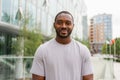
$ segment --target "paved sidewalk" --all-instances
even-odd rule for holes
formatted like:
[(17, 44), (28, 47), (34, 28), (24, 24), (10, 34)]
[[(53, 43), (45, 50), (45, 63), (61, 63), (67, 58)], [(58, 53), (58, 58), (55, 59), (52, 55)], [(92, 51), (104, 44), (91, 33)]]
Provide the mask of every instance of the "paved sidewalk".
[(120, 80), (120, 63), (113, 62), (112, 60), (110, 61), (103, 59), (104, 58), (100, 56), (98, 57), (94, 56), (96, 57), (92, 57), (92, 59), (91, 59), (93, 64), (94, 74), (94, 80)]
[(120, 63), (114, 62), (114, 72), (116, 80), (120, 80)]

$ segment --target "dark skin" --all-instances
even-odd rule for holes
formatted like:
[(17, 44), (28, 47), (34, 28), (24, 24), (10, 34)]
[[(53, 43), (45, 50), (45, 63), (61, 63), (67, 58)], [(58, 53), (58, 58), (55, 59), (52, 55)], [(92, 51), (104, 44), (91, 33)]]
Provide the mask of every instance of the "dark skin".
[[(45, 80), (45, 77), (44, 76), (40, 76), (35, 74), (32, 74), (32, 80)], [(91, 74), (83, 76), (83, 80), (93, 80), (93, 74)]]
[(93, 74), (91, 74), (83, 76), (83, 80), (95, 80), (93, 78)]
[(74, 26), (73, 21), (71, 15), (62, 13), (63, 14), (58, 15), (58, 16), (54, 24), (54, 28), (55, 28), (57, 34), (56, 37), (56, 41), (62, 44), (66, 44), (70, 43), (71, 40), (70, 35), (72, 31)]
[(32, 74), (32, 80), (45, 80), (45, 77), (44, 76), (40, 76), (35, 74)]
[[(55, 22), (54, 23), (54, 27), (56, 31), (57, 35), (56, 36), (56, 41), (61, 44), (65, 44), (63, 45), (70, 43), (71, 41), (70, 35), (73, 29), (74, 25), (73, 20), (71, 15), (69, 14), (61, 13), (63, 14), (58, 15)], [(45, 77), (44, 76), (40, 76), (35, 74), (32, 74), (32, 80), (45, 80)], [(85, 75), (83, 76), (83, 80), (93, 80), (93, 74), (88, 74), (90, 75)]]

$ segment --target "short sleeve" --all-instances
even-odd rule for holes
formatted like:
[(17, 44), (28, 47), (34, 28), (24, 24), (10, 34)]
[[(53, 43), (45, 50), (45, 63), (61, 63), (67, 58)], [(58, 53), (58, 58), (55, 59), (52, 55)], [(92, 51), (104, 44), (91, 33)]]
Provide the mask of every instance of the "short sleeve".
[(30, 72), (30, 73), (42, 76), (45, 76), (44, 64), (43, 59), (43, 52), (41, 46), (36, 50), (35, 54), (32, 65)]
[(86, 46), (83, 50), (83, 54), (82, 65), (82, 76), (86, 75), (93, 74), (93, 66), (92, 65), (90, 52)]

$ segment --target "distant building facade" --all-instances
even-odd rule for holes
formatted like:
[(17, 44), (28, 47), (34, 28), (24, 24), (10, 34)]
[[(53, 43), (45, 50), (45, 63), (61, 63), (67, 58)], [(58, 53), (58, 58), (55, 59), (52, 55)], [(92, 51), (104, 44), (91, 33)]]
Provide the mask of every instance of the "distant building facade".
[(107, 40), (113, 39), (112, 38), (112, 15), (110, 14), (99, 14), (101, 15), (97, 15), (93, 17), (90, 21), (91, 23), (90, 22), (89, 33), (89, 39), (91, 52), (96, 53), (101, 52), (102, 48), (102, 46), (106, 41)]
[(82, 28), (83, 36), (83, 40), (88, 40), (88, 25), (87, 20), (87, 16), (82, 16)]

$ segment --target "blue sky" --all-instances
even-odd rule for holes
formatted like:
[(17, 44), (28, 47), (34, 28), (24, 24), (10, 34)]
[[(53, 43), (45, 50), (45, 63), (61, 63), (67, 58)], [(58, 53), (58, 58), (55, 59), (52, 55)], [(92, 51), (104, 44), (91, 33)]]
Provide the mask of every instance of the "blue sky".
[(106, 13), (107, 14), (112, 14), (112, 20), (113, 24), (112, 27), (113, 31), (112, 29), (113, 33), (113, 38), (120, 37), (120, 3), (119, 5), (120, 1), (120, 0), (84, 0), (85, 3), (87, 7), (87, 11), (88, 19), (89, 19), (95, 15), (100, 14)]

